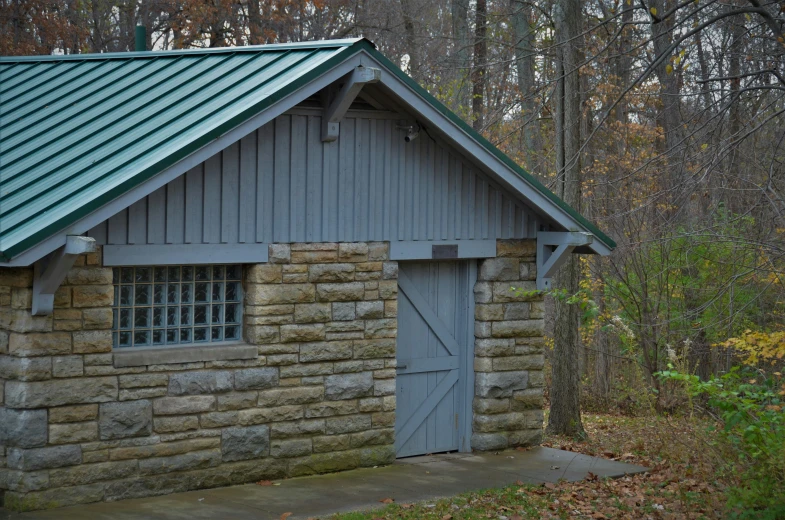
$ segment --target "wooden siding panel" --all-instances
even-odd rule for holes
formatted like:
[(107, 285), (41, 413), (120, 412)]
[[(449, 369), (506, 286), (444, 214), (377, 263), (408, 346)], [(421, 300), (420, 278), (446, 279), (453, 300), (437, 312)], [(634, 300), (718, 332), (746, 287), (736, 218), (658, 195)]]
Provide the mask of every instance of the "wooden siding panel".
[(184, 243), (185, 218), (185, 176), (181, 176), (167, 184), (167, 188), (166, 192), (167, 196), (166, 203), (166, 225), (165, 242), (168, 244), (180, 244)]
[(243, 243), (405, 240), (457, 240), (534, 237), (541, 220), (525, 205), (463, 159), (457, 152), (422, 131), (416, 140), (406, 143), (396, 121), (352, 116), (341, 121), (340, 139), (331, 143), (321, 142), (321, 118), (316, 115), (296, 115), (284, 114), (90, 231), (100, 244), (236, 244)]
[(147, 198), (144, 198), (131, 205), (128, 209), (128, 233), (127, 244), (147, 244)]
[(290, 235), (290, 166), (291, 116), (285, 115), (275, 119), (274, 160), (274, 177), (273, 181), (274, 191), (273, 211), (274, 215), (273, 224), (273, 242), (287, 242), (291, 240)]
[(188, 244), (202, 244), (203, 228), (204, 197), (203, 193), (204, 179), (204, 164), (201, 164), (186, 173), (185, 182), (186, 187), (185, 230), (185, 237), (184, 242)]
[(261, 243), (268, 243), (273, 241), (274, 210), (274, 166), (275, 124), (272, 120), (257, 131), (258, 144), (257, 165), (257, 218), (256, 227), (257, 231), (256, 242)]
[(257, 162), (257, 133), (251, 133), (240, 141), (239, 206), (239, 222), (238, 243), (256, 243), (256, 228), (257, 174), (256, 170)]
[(147, 244), (165, 244), (166, 218), (166, 186), (162, 186), (148, 196), (147, 213)]
[(312, 242), (322, 239), (322, 218), (323, 188), (324, 148), (320, 146), (321, 134), (321, 124), (320, 119), (309, 115), (307, 123), (307, 142), (306, 146), (307, 160), (306, 236), (306, 241)]
[(215, 244), (220, 243), (221, 221), (221, 153), (205, 161), (203, 197), (204, 202), (203, 213), (203, 243), (210, 243)]
[[(304, 242), (306, 238), (306, 201), (307, 179), (307, 151), (308, 147), (307, 138), (307, 116), (293, 115), (291, 119), (290, 158), (290, 218), (289, 241)], [(300, 146), (294, 146), (294, 143), (300, 143)]]

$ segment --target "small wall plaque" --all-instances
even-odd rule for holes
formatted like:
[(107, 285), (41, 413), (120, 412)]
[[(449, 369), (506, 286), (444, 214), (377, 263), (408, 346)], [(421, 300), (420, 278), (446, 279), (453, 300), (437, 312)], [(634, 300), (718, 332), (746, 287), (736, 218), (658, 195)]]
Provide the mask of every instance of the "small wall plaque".
[(458, 244), (451, 244), (449, 245), (432, 245), (432, 259), (458, 259)]

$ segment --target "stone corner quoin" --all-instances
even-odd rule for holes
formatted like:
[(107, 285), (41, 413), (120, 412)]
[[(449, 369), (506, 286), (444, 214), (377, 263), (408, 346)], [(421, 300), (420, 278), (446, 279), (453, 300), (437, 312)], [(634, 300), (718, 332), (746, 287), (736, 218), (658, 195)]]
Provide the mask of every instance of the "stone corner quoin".
[[(122, 499), (387, 464), (394, 460), (396, 334), (397, 330), (398, 263), (389, 259), (389, 243), (302, 243), (270, 245), (268, 263), (243, 266), (243, 340), (258, 350), (256, 358), (114, 367), (112, 348), (112, 270), (101, 265), (101, 251), (80, 257), (55, 295), (55, 309), (51, 316), (31, 316), (33, 268), (0, 268), (0, 492), (8, 509), (20, 511)], [(530, 289), (536, 274), (533, 240), (498, 241), (497, 258), (479, 261), (475, 298), (473, 449), (486, 450), (538, 443), (542, 426), (543, 300), (520, 296), (512, 288)]]

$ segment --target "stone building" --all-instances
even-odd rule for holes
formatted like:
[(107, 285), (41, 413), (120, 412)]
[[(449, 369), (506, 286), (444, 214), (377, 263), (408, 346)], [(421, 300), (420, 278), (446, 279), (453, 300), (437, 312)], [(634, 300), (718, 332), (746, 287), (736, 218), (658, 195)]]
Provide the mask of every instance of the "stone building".
[(499, 449), (538, 443), (542, 429), (543, 290), (568, 253), (608, 254), (614, 243), (436, 101), (363, 39), (229, 49), (0, 59), (4, 101), (0, 154), (0, 492), (8, 509), (29, 510), (388, 464), (400, 457), (439, 452)]

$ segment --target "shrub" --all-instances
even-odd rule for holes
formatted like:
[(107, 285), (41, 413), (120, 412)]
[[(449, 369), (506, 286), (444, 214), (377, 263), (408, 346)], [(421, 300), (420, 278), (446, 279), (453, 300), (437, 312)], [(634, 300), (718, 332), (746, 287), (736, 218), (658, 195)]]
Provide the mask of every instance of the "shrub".
[(708, 404), (719, 416), (722, 427), (719, 432), (720, 438), (732, 448), (735, 458), (726, 461), (725, 470), (738, 477), (730, 488), (728, 498), (729, 514), (734, 518), (777, 519), (785, 518), (785, 408), (784, 404), (785, 386), (779, 371), (767, 376), (750, 367), (734, 367), (730, 372), (703, 382), (696, 376), (673, 370), (669, 370), (658, 374), (663, 379), (683, 382), (692, 397), (703, 396), (708, 397)]

